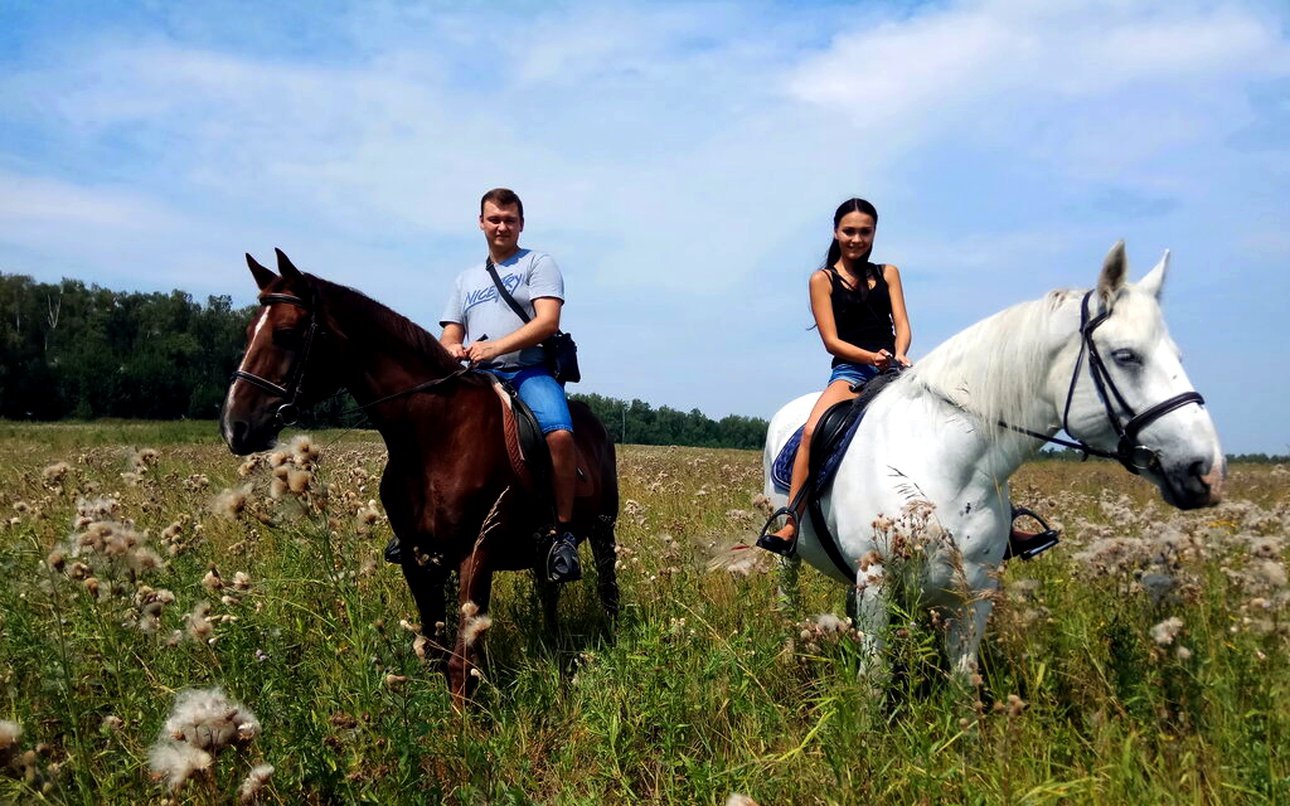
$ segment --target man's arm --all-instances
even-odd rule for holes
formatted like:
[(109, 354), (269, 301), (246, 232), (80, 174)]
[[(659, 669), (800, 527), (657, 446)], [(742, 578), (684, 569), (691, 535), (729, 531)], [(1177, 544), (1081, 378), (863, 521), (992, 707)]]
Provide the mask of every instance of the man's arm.
[(441, 345), (447, 350), (451, 357), (458, 360), (467, 358), (467, 352), (463, 345), (465, 330), (461, 324), (452, 322), (446, 322), (439, 340)]
[[(540, 297), (532, 301), (535, 314), (528, 323), (507, 335), (494, 339), (477, 340), (463, 351), (465, 357), (474, 362), (487, 362), (498, 356), (537, 345), (559, 330), (560, 316), (563, 300), (551, 297)], [(445, 326), (444, 337), (448, 336), (448, 330)], [(461, 337), (459, 332), (458, 345)]]

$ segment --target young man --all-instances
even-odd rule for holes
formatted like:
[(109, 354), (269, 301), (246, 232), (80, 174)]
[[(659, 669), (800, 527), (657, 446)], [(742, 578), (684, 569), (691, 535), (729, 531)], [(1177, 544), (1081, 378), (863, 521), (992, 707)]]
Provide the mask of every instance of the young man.
[[(482, 196), (479, 225), (487, 243), (488, 258), (461, 272), (440, 322), (443, 328), (440, 342), (454, 358), (470, 360), (476, 368), (488, 371), (510, 383), (534, 414), (544, 434), (551, 454), (557, 522), (556, 537), (547, 560), (548, 577), (559, 584), (581, 578), (576, 539), (571, 530), (575, 484), (576, 461), (571, 419), (564, 390), (546, 366), (541, 342), (558, 331), (564, 298), (563, 279), (557, 264), (548, 254), (521, 248), (518, 241), (524, 226), (523, 203), (511, 189), (495, 188)], [(530, 316), (527, 324), (500, 294), (487, 268), (491, 265), (512, 298)]]

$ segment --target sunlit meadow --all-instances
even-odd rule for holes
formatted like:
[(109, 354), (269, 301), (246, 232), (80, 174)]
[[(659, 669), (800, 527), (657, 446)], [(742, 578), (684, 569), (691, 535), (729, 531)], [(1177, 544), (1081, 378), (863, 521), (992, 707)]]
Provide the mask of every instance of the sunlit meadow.
[(896, 603), (890, 638), (891, 685), (877, 697), (855, 673), (861, 661), (840, 588), (806, 569), (796, 610), (779, 596), (779, 568), (759, 551), (731, 549), (760, 526), (760, 456), (751, 452), (627, 446), (618, 455), (624, 498), (618, 530), (624, 613), (612, 632), (587, 582), (566, 589), (559, 633), (547, 634), (527, 575), (501, 575), (494, 599), (478, 702), (468, 713), (455, 713), (441, 677), (419, 660), (417, 615), (400, 573), (379, 558), (390, 531), (376, 496), (384, 449), (363, 431), (287, 436), (278, 451), (245, 461), (227, 454), (211, 423), (0, 426), (0, 803), (572, 803), (1163, 802), (1287, 802), (1290, 798), (1290, 594), (1286, 572), (1290, 469), (1242, 464), (1231, 469), (1227, 503), (1191, 514), (1170, 510), (1146, 484), (1109, 463), (1039, 462), (1014, 478), (1014, 498), (1051, 516), (1065, 531), (1062, 545), (1035, 561), (1008, 566), (983, 651), (980, 687), (964, 690), (948, 678), (933, 626), (912, 602)]

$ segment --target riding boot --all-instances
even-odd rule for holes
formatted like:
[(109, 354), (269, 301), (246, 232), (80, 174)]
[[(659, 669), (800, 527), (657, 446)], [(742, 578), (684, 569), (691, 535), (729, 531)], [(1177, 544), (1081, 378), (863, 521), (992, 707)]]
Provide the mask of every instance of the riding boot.
[(796, 528), (799, 523), (800, 515), (790, 507), (782, 507), (771, 515), (759, 536), (755, 544), (758, 547), (784, 557), (794, 556), (797, 530), (793, 538), (787, 539), (771, 533), (769, 529), (773, 522), (782, 515), (790, 519)]
[(575, 581), (581, 579), (582, 573), (578, 555), (578, 543), (576, 537), (569, 531), (561, 529), (550, 549), (547, 559), (547, 574), (550, 581), (559, 584)]

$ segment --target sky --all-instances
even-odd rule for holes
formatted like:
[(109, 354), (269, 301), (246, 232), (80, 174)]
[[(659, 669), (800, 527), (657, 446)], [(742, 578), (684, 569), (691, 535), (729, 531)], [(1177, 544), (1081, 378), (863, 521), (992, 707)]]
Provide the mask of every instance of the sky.
[(770, 417), (781, 404), (826, 382), (829, 359), (811, 325), (806, 283), (830, 244), (833, 209), (853, 194), (870, 199), (881, 213), (873, 259), (900, 266), (914, 334), (913, 360), (977, 319), (1055, 288), (1090, 287), (1111, 244), (1124, 237), (1135, 279), (1173, 250), (1163, 305), (1192, 382), (1206, 397), (1227, 453), (1290, 453), (1290, 362), (1283, 333), (1290, 297), (1290, 7), (1282, 0), (1132, 2), (1095, 0), (817, 3), (531, 2), (0, 2), (0, 271), (53, 283), (67, 276), (114, 289), (224, 295), (250, 305), (256, 292), (242, 253), (268, 263), (279, 246), (303, 269), (365, 292), (434, 331), (456, 273), (484, 255), (477, 219), (480, 194), (494, 185), (515, 188), (525, 201), (524, 246), (552, 253), (566, 276), (564, 327), (578, 339), (584, 380), (572, 390), (707, 413)]

